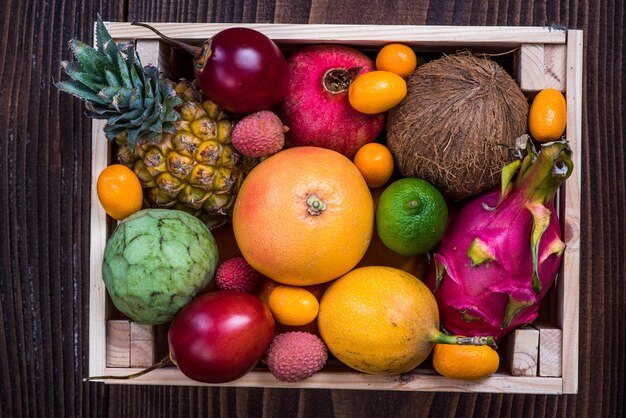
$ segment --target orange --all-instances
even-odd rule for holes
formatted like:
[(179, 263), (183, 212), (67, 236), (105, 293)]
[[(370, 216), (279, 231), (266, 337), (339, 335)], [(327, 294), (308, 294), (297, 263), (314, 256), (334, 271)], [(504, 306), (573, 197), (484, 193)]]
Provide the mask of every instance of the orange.
[(446, 377), (470, 380), (480, 379), (489, 376), (497, 371), (499, 364), (499, 356), (496, 350), (488, 346), (437, 344), (434, 349), (433, 358), (433, 364), (436, 371)]
[(406, 81), (401, 77), (393, 72), (385, 71), (372, 71), (367, 73), (359, 75), (350, 85), (348, 91), (348, 96), (349, 102), (353, 108), (362, 113), (369, 114), (375, 114), (387, 111), (399, 104), (406, 97), (407, 91)]
[[(285, 325), (275, 320), (275, 334), (277, 335), (282, 333), (298, 331), (311, 333), (319, 336), (319, 332), (316, 319), (304, 325), (296, 326)], [(266, 277), (264, 277), (259, 289), (256, 293), (257, 298), (258, 297), (267, 305), (269, 301), (269, 297), (275, 288), (283, 285)], [(314, 295), (318, 302), (318, 309), (319, 307), (319, 302), (324, 292), (332, 282), (326, 282), (320, 284), (302, 287)]]
[(360, 171), (369, 187), (374, 188), (384, 185), (392, 176), (394, 167), (394, 161), (393, 156), (387, 147), (379, 143), (368, 143), (361, 147), (354, 156), (354, 163)]
[(317, 316), (319, 308), (319, 304), (317, 298), (309, 291), (301, 287), (289, 286), (280, 285), (276, 287), (271, 293), (268, 300), (268, 305), (273, 315), (275, 320), (285, 325), (296, 326), (300, 326), (305, 325), (313, 321)]
[(114, 164), (105, 168), (100, 174), (97, 181), (97, 192), (100, 202), (106, 213), (116, 220), (121, 220), (140, 210), (143, 203), (143, 191), (139, 180), (133, 171), (124, 165), (118, 164)]
[(320, 334), (332, 354), (345, 364), (359, 371), (375, 374), (397, 374), (407, 372), (422, 363), (429, 355), (439, 334), (439, 312), (434, 296), (424, 283), (414, 276), (404, 271), (395, 268), (378, 266), (371, 266), (354, 269), (331, 284), (322, 297), (318, 317), (318, 323)]
[(566, 110), (566, 102), (564, 96), (560, 91), (553, 89), (544, 89), (536, 95), (531, 105), (529, 113), (529, 130), (532, 137), (539, 142), (546, 142), (559, 140), (565, 131), (567, 115)]
[(237, 243), (244, 257), (252, 267), (266, 276), (280, 283), (298, 286), (303, 286), (327, 282), (344, 274), (354, 267), (366, 252), (372, 236), (374, 215), (373, 202), (368, 186), (357, 168), (348, 158), (332, 150), (316, 147), (294, 147), (279, 152), (260, 163), (248, 174), (238, 194), (233, 211), (233, 228)]
[(376, 69), (393, 72), (405, 79), (410, 76), (417, 66), (417, 58), (415, 52), (407, 45), (396, 43), (384, 45), (378, 53), (376, 59)]

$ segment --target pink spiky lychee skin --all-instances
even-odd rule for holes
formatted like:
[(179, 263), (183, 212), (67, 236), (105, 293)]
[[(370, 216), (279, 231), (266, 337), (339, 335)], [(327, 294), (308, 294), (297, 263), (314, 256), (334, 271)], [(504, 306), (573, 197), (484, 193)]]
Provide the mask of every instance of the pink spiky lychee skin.
[(271, 111), (263, 110), (248, 115), (236, 124), (232, 134), (232, 144), (241, 154), (252, 157), (263, 157), (271, 155), (279, 151), (283, 148), (285, 140), (284, 132), (288, 130), (282, 123), (279, 117)]
[(328, 351), (326, 346), (322, 340), (316, 335), (305, 332), (294, 331), (281, 334), (274, 337), (266, 355), (266, 362), (272, 375), (281, 381), (288, 382), (298, 382), (310, 377), (322, 369), (326, 362), (328, 357)]
[[(497, 339), (523, 324), (531, 323), (538, 315), (539, 304), (554, 282), (561, 262), (562, 255), (552, 254), (539, 263), (538, 272), (542, 287), (538, 295), (532, 290), (533, 265), (529, 239), (533, 225), (533, 215), (513, 196), (501, 203), (512, 209), (501, 208), (498, 212), (486, 210), (483, 205), (495, 206), (500, 196), (500, 190), (494, 190), (471, 202), (450, 219), (446, 232), (434, 256), (435, 260), (446, 268), (439, 286), (435, 289), (436, 272), (434, 266), (430, 271), (426, 284), (433, 290), (438, 302), (442, 326), (453, 334), (486, 336), (490, 335)], [(473, 267), (467, 252), (476, 237), (490, 244), (501, 263), (492, 261)], [(539, 246), (539, 255), (544, 254), (551, 243), (561, 236), (561, 229), (552, 203), (548, 205), (551, 215), (549, 227), (545, 231)], [(519, 312), (506, 327), (501, 328), (510, 296), (533, 303)], [(479, 319), (469, 322), (463, 317)]]
[(338, 68), (348, 69), (362, 66), (358, 75), (374, 70), (374, 62), (361, 52), (349, 47), (336, 45), (313, 45), (301, 49), (289, 56), (288, 61), (290, 77), (288, 92), (281, 105), (281, 121), (290, 128), (285, 137), (287, 146), (301, 146), (305, 145), (322, 147), (332, 149), (351, 158), (362, 145), (374, 141), (382, 131), (386, 117), (385, 113), (369, 115), (358, 112), (349, 104), (347, 90), (339, 93), (331, 93), (324, 85), (324, 78), (329, 69)]
[(216, 285), (219, 290), (231, 290), (252, 293), (256, 291), (260, 284), (262, 279), (262, 275), (250, 266), (243, 257), (236, 257), (227, 260), (220, 264), (216, 270), (215, 281)]

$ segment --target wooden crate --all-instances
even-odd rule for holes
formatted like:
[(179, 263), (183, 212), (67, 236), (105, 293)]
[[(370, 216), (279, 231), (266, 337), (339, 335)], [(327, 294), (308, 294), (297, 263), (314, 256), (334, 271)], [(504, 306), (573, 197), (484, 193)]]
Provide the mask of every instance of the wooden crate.
[[(503, 53), (511, 57), (512, 73), (530, 99), (536, 91), (549, 87), (564, 91), (568, 106), (566, 135), (573, 153), (575, 171), (558, 193), (558, 208), (567, 247), (556, 284), (544, 302), (548, 313), (539, 328), (521, 330), (507, 339), (508, 350), (500, 350), (505, 367), (491, 377), (477, 381), (466, 381), (444, 378), (425, 365), (405, 374), (396, 376), (366, 375), (335, 363), (328, 365), (323, 371), (298, 384), (281, 383), (261, 366), (240, 379), (225, 385), (243, 387), (283, 387), (420, 391), (447, 391), (560, 394), (578, 392), (579, 252), (581, 153), (581, 138), (583, 33), (578, 30), (565, 30), (543, 27), (471, 27), (339, 25), (257, 24), (237, 24), (261, 31), (273, 39), (287, 52), (305, 44), (330, 43), (346, 44), (371, 52), (392, 41), (405, 43), (423, 53), (437, 53), (468, 49), (478, 52)], [(105, 213), (98, 202), (94, 180), (112, 159), (110, 146), (103, 136), (103, 122), (95, 121), (93, 125), (90, 286), (89, 372), (90, 376), (130, 374), (142, 369), (133, 366), (136, 361), (144, 363), (155, 353), (149, 350), (149, 339), (140, 340), (141, 360), (134, 360), (123, 349), (135, 344), (130, 338), (131, 327), (127, 324), (107, 323), (114, 311), (101, 276), (102, 259), (106, 241), (115, 224)], [(108, 22), (107, 27), (116, 41), (137, 40), (142, 62), (157, 65), (168, 75), (175, 52), (164, 44), (149, 30), (126, 23)], [(155, 27), (168, 36), (198, 43), (233, 24), (191, 24), (157, 23)], [(154, 371), (134, 380), (105, 380), (106, 383), (179, 385), (204, 385), (186, 378), (175, 366)], [(109, 340), (122, 339), (122, 352), (107, 352), (107, 327)]]

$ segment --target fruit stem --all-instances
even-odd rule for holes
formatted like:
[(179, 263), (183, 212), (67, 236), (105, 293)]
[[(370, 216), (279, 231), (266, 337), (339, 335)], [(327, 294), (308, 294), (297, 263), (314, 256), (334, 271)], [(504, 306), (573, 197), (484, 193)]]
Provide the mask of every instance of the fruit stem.
[(553, 200), (557, 190), (560, 186), (571, 174), (573, 170), (573, 163), (571, 158), (572, 152), (566, 141), (558, 141), (542, 144), (538, 154), (532, 153), (532, 142), (529, 141), (526, 147), (528, 154), (522, 163), (524, 170), (520, 170), (515, 181), (515, 187), (522, 190), (526, 201), (539, 203), (545, 206)]
[(129, 375), (119, 376), (106, 375), (104, 376), (94, 376), (88, 377), (83, 379), (83, 381), (104, 380), (112, 379), (121, 380), (126, 380), (136, 378), (148, 373), (148, 372), (164, 367), (175, 365), (170, 352), (168, 355), (158, 362), (147, 368), (138, 372)]
[(174, 45), (179, 47), (183, 49), (192, 55), (196, 58), (200, 57), (203, 52), (202, 48), (187, 44), (175, 39), (169, 37), (163, 34), (159, 31), (153, 27), (147, 24), (134, 21), (130, 24), (132, 25), (141, 26), (149, 29), (158, 35), (158, 36)]
[(493, 337), (491, 336), (476, 336), (472, 337), (458, 336), (454, 336), (446, 334), (442, 332), (438, 332), (433, 336), (432, 342), (438, 344), (444, 344), (467, 345), (489, 345), (495, 349), (497, 346)]
[(310, 215), (316, 216), (320, 215), (326, 208), (325, 203), (317, 196), (311, 193), (307, 199), (308, 211)]
[(406, 209), (412, 212), (418, 212), (420, 211), (422, 206), (420, 201), (414, 200), (410, 200), (412, 201), (405, 202), (404, 205), (405, 209)]
[(346, 68), (332, 68), (326, 71), (322, 79), (322, 82), (325, 90), (332, 94), (339, 94), (347, 91), (350, 85), (358, 75), (363, 67), (359, 66)]

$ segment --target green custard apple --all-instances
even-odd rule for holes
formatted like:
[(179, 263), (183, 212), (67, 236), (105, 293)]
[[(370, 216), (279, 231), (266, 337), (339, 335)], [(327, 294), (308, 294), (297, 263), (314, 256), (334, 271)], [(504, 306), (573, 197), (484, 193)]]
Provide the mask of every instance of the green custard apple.
[(219, 259), (218, 249), (214, 238), (206, 225), (197, 218), (181, 210), (165, 209), (146, 209), (131, 215), (118, 225), (106, 245), (103, 264), (103, 278), (108, 292), (115, 306), (123, 313), (138, 323), (154, 325), (168, 322), (203, 289), (207, 286), (214, 277)]

